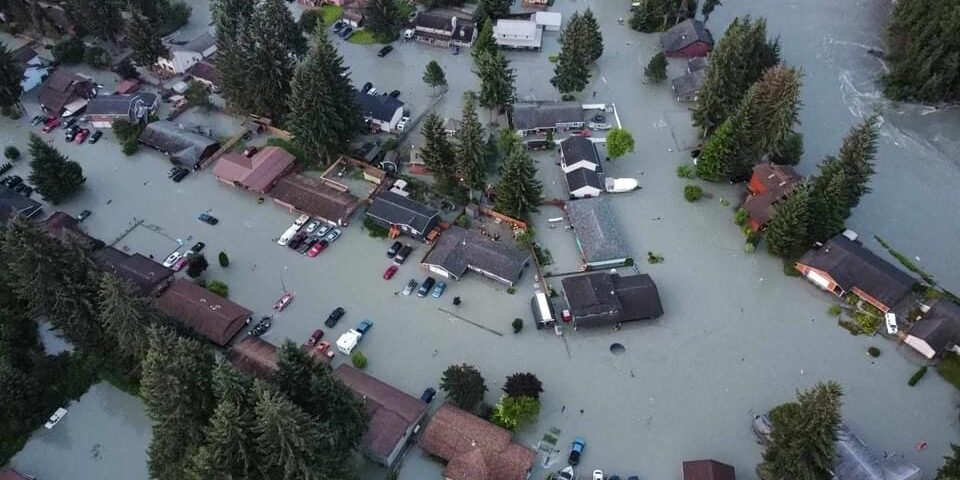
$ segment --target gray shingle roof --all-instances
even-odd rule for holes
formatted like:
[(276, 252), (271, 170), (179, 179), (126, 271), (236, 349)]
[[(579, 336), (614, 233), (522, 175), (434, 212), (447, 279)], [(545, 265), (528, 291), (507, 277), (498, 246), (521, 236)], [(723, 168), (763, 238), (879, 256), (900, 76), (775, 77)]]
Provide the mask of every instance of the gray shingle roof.
[(821, 248), (808, 251), (797, 262), (825, 272), (845, 291), (849, 291), (856, 287), (889, 307), (893, 307), (908, 294), (917, 280), (851, 239), (839, 234), (829, 240)]
[(509, 246), (472, 231), (454, 226), (442, 233), (436, 244), (423, 261), (424, 264), (440, 266), (459, 279), (470, 268), (479, 269), (511, 282), (515, 282), (519, 279), (524, 268), (530, 262), (530, 254), (525, 251)]
[(924, 315), (923, 319), (913, 325), (909, 332), (910, 336), (924, 340), (938, 355), (954, 345), (960, 344), (960, 306), (946, 300), (940, 300)]
[(165, 120), (161, 120), (148, 124), (138, 139), (140, 143), (156, 149), (166, 153), (175, 160), (192, 166), (202, 159), (205, 154), (219, 144), (216, 140), (180, 128), (178, 124)]
[(439, 217), (439, 211), (403, 196), (387, 191), (377, 196), (367, 210), (367, 214), (393, 225), (407, 225), (419, 232), (426, 233), (427, 229), (434, 220)]
[(139, 253), (129, 255), (108, 245), (94, 253), (94, 260), (101, 268), (113, 274), (118, 278), (129, 282), (136, 287), (143, 294), (150, 294), (158, 286), (173, 276), (174, 272), (161, 264)]
[(695, 70), (691, 73), (687, 73), (672, 80), (672, 88), (678, 98), (684, 101), (688, 99), (692, 99), (696, 96), (699, 89), (703, 83), (705, 75), (705, 70)]
[(604, 186), (597, 172), (591, 170), (586, 168), (578, 168), (565, 174), (568, 187), (571, 193), (581, 188), (591, 186), (603, 190)]
[(567, 165), (571, 165), (581, 160), (585, 160), (602, 167), (597, 150), (593, 142), (586, 138), (579, 136), (571, 136), (560, 143), (561, 153)]
[(645, 274), (624, 277), (606, 272), (597, 272), (578, 276), (565, 277), (562, 282), (564, 293), (577, 326), (599, 326), (659, 317), (664, 313), (657, 288), (651, 277)]
[(876, 456), (846, 425), (842, 424), (838, 427), (837, 434), (836, 450), (837, 456), (833, 468), (834, 480), (911, 480), (920, 478), (920, 470), (916, 466), (896, 459), (892, 456), (881, 461)]
[(0, 221), (4, 221), (13, 217), (18, 216), (22, 218), (31, 218), (42, 214), (42, 205), (34, 200), (25, 197), (4, 186), (0, 186)]
[(391, 120), (398, 109), (403, 108), (404, 104), (402, 101), (388, 95), (371, 95), (357, 91), (355, 93), (355, 100), (362, 116), (370, 117), (380, 121), (387, 122)]
[(660, 40), (663, 51), (669, 53), (679, 51), (700, 40), (712, 46), (714, 42), (711, 33), (705, 27), (702, 21), (693, 19), (687, 19), (662, 34)]
[(176, 51), (181, 51), (202, 53), (206, 50), (216, 45), (217, 41), (215, 37), (206, 31), (205, 33), (182, 45), (175, 45), (171, 46), (171, 50)]
[(584, 122), (585, 115), (581, 105), (574, 102), (558, 102), (556, 103), (527, 103), (514, 105), (513, 113), (514, 127), (519, 130), (528, 130), (540, 128), (552, 128), (561, 123), (573, 123)]
[(617, 218), (611, 207), (607, 198), (602, 197), (571, 201), (566, 204), (566, 209), (577, 236), (578, 242), (586, 263), (594, 263), (629, 258), (631, 254), (623, 236)]
[(688, 59), (688, 72), (692, 72), (700, 70), (705, 70), (709, 65), (709, 57), (703, 56), (705, 57), (695, 57)]
[(129, 121), (135, 122), (139, 119), (145, 119), (156, 105), (158, 97), (155, 94), (147, 92), (134, 93), (136, 94), (100, 96), (96, 97), (90, 100), (87, 107), (86, 115), (127, 115)]

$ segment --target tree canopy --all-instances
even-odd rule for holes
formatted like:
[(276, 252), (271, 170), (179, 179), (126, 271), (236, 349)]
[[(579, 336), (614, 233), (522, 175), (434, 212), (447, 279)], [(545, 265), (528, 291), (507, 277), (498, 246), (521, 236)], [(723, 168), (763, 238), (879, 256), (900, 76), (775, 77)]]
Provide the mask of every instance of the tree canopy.
[(32, 170), (28, 180), (36, 186), (37, 191), (41, 193), (45, 199), (55, 206), (78, 191), (86, 179), (79, 164), (70, 160), (38, 136), (31, 134), (29, 150), (33, 158), (30, 164)]
[(611, 159), (615, 159), (627, 154), (634, 152), (634, 140), (630, 132), (622, 128), (616, 128), (609, 131), (606, 138), (607, 153)]
[(423, 81), (428, 85), (435, 89), (437, 87), (446, 86), (447, 82), (445, 74), (442, 68), (435, 60), (431, 60), (427, 65), (423, 77)]
[(159, 58), (168, 56), (170, 52), (166, 45), (163, 44), (159, 33), (153, 23), (146, 16), (134, 13), (132, 17), (128, 35), (129, 42), (133, 51), (132, 58), (137, 65), (148, 67), (156, 63)]
[(450, 365), (444, 372), (441, 380), (440, 387), (455, 405), (464, 410), (471, 411), (482, 401), (487, 389), (485, 382), (478, 369), (471, 364)]
[(365, 28), (371, 31), (382, 41), (391, 41), (396, 38), (402, 23), (405, 19), (401, 18), (400, 12), (396, 0), (367, 0), (363, 6), (364, 24)]
[(635, 30), (648, 33), (666, 30), (688, 18), (694, 18), (697, 8), (697, 0), (640, 0), (637, 6), (631, 7), (632, 14), (629, 24)]
[(539, 399), (540, 395), (543, 391), (542, 384), (538, 378), (533, 373), (525, 372), (519, 372), (508, 376), (503, 388), (504, 393), (509, 396), (516, 397), (527, 396), (535, 399)]
[(960, 15), (958, 11), (960, 4), (957, 0), (916, 0), (905, 2), (896, 2), (890, 22), (887, 27), (888, 60), (889, 72), (884, 76), (885, 94), (892, 99), (927, 102), (955, 102), (960, 100)]
[(528, 152), (521, 145), (511, 150), (502, 171), (500, 180), (496, 189), (496, 211), (514, 217), (523, 218), (529, 213), (537, 210), (542, 196), (542, 184), (536, 177), (537, 169)]
[(22, 92), (21, 83), (22, 74), (20, 68), (6, 44), (0, 42), (0, 110), (6, 112), (19, 103)]
[(841, 387), (836, 382), (818, 383), (810, 390), (797, 392), (797, 401), (783, 404), (773, 409), (770, 414), (772, 426), (771, 441), (763, 455), (763, 463), (758, 467), (764, 478), (808, 479), (812, 480), (830, 478), (835, 456), (837, 431), (841, 421)]

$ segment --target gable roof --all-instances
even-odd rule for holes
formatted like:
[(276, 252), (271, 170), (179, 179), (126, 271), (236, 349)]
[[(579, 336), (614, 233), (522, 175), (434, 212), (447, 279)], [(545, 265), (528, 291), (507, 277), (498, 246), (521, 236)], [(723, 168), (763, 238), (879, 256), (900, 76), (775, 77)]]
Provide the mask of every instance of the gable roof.
[(146, 118), (150, 112), (155, 108), (158, 102), (158, 98), (155, 94), (147, 92), (141, 92), (133, 94), (127, 94), (99, 96), (91, 99), (87, 106), (86, 115), (126, 115), (128, 120), (133, 123)]
[(206, 81), (216, 86), (219, 86), (221, 82), (221, 73), (213, 61), (214, 57), (212, 56), (193, 65), (188, 68), (186, 73), (198, 78)]
[(624, 277), (606, 272), (597, 272), (588, 274), (566, 277), (561, 282), (572, 314), (578, 325), (597, 326), (658, 317), (663, 314), (663, 309), (657, 288), (651, 277), (645, 274)]
[(688, 19), (679, 23), (661, 35), (660, 40), (663, 51), (668, 53), (677, 52), (696, 42), (703, 42), (712, 46), (714, 42), (710, 31), (706, 29), (702, 21), (694, 19)]
[(600, 197), (576, 200), (567, 203), (566, 208), (569, 218), (577, 236), (581, 251), (587, 263), (593, 263), (626, 258), (630, 257), (630, 253), (616, 217), (606, 197)]
[(687, 64), (688, 72), (693, 72), (702, 70), (706, 70), (709, 65), (709, 57), (705, 56), (701, 57), (694, 57), (688, 59)]
[(786, 194), (798, 183), (804, 179), (792, 166), (774, 164), (770, 162), (763, 162), (754, 166), (752, 170), (751, 184), (757, 183), (764, 191), (772, 193), (775, 197), (779, 198)]
[(244, 336), (246, 337), (228, 350), (226, 354), (228, 360), (240, 370), (248, 374), (261, 377), (269, 377), (278, 369), (277, 362), (277, 347), (261, 338), (252, 336)]
[(947, 300), (938, 300), (923, 317), (910, 328), (909, 335), (920, 339), (927, 343), (938, 355), (954, 345), (960, 344), (960, 306)]
[(243, 327), (247, 319), (251, 317), (252, 312), (244, 307), (209, 291), (202, 287), (188, 280), (178, 279), (157, 299), (157, 306), (166, 314), (178, 320), (183, 324), (204, 337), (221, 346), (225, 346)]
[(367, 214), (393, 225), (407, 225), (424, 234), (435, 217), (439, 217), (439, 211), (401, 195), (387, 191), (377, 196), (367, 210)]
[(604, 187), (599, 175), (596, 171), (585, 168), (578, 168), (565, 173), (565, 175), (567, 184), (571, 194), (579, 189), (587, 187), (593, 187), (603, 191)]
[(360, 205), (359, 199), (351, 194), (331, 187), (324, 182), (298, 174), (288, 174), (280, 179), (269, 193), (276, 200), (308, 214), (335, 223), (345, 223), (350, 216)]
[(195, 165), (209, 149), (219, 145), (219, 141), (181, 128), (177, 123), (165, 120), (159, 120), (148, 124), (140, 135), (138, 140), (143, 144), (166, 153), (175, 159), (190, 165)]
[(139, 253), (129, 255), (111, 246), (107, 246), (94, 253), (95, 262), (103, 269), (121, 279), (127, 281), (136, 287), (143, 294), (149, 294), (155, 290), (157, 286), (171, 278), (174, 272), (161, 264)]
[(736, 480), (734, 467), (714, 460), (697, 460), (695, 461), (686, 461), (682, 462), (683, 480)]
[(204, 33), (190, 41), (182, 45), (171, 45), (169, 50), (174, 51), (194, 52), (203, 54), (207, 50), (212, 47), (216, 46), (217, 42), (216, 38), (208, 32), (204, 32)]
[(841, 233), (828, 240), (821, 248), (810, 250), (801, 257), (798, 263), (826, 272), (844, 291), (850, 291), (855, 287), (889, 307), (893, 306), (907, 295), (917, 280), (864, 247), (860, 243), (849, 239)]
[(444, 404), (436, 412), (423, 433), (419, 443), (423, 450), (448, 462), (444, 472), (445, 478), (460, 480), (472, 479), (483, 480), (525, 480), (534, 462), (535, 454), (532, 450), (511, 442), (511, 432), (448, 404)]
[(832, 472), (834, 480), (904, 480), (921, 478), (919, 468), (902, 460), (898, 459), (896, 455), (892, 455), (885, 459), (881, 460), (842, 422), (837, 429), (836, 454)]
[(38, 95), (40, 103), (52, 113), (58, 115), (63, 108), (69, 104), (80, 99), (89, 99), (93, 97), (94, 85), (90, 80), (77, 74), (60, 70), (56, 70), (50, 74), (41, 86)]
[(251, 157), (231, 152), (221, 156), (214, 169), (215, 176), (226, 181), (238, 183), (255, 192), (264, 193), (285, 173), (294, 165), (295, 157), (282, 148), (274, 146), (265, 146)]
[(671, 85), (673, 90), (678, 97), (685, 98), (690, 98), (696, 95), (703, 83), (705, 76), (705, 70), (702, 69), (698, 70), (694, 70), (690, 73), (685, 74), (672, 80)]
[(512, 283), (518, 280), (525, 266), (530, 261), (530, 254), (524, 251), (493, 240), (478, 233), (453, 225), (450, 229), (444, 231), (434, 246), (423, 260), (424, 264), (436, 265), (442, 267), (458, 278), (464, 274), (471, 267), (488, 272)]
[(388, 457), (412, 426), (419, 422), (425, 413), (427, 405), (418, 399), (347, 364), (342, 364), (335, 369), (336, 376), (361, 399), (370, 415), (367, 429), (362, 440), (363, 447), (377, 456)]
[(70, 242), (84, 246), (92, 250), (96, 250), (104, 247), (104, 242), (90, 236), (80, 227), (80, 223), (72, 216), (62, 211), (57, 211), (44, 220), (43, 226), (50, 236), (64, 242)]
[(579, 136), (571, 136), (560, 143), (560, 148), (565, 164), (569, 166), (581, 160), (585, 160), (598, 166), (602, 171), (602, 167), (596, 147), (593, 142), (586, 138)]
[(553, 102), (551, 103), (525, 103), (515, 104), (513, 110), (513, 117), (515, 128), (519, 130), (528, 130), (540, 128), (554, 128), (557, 124), (570, 123), (583, 123), (585, 116), (582, 106), (574, 102)]
[(372, 95), (355, 90), (354, 98), (362, 116), (369, 117), (382, 122), (389, 122), (394, 116), (397, 110), (403, 108), (404, 103), (396, 98), (386, 95)]

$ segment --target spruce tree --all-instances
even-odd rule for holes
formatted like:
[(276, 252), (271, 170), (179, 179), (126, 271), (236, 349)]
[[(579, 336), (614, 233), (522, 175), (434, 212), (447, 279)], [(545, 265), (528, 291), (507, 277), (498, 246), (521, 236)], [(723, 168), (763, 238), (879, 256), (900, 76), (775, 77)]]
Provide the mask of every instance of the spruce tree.
[(883, 78), (885, 94), (892, 99), (927, 102), (955, 102), (960, 99), (960, 52), (956, 49), (960, 42), (960, 18), (957, 14), (957, 1), (914, 0), (909, 2), (896, 2), (891, 18), (887, 26), (887, 39), (888, 49), (885, 58), (890, 71)]
[(701, 12), (703, 16), (703, 23), (707, 23), (710, 16), (717, 6), (721, 6), (722, 4), (721, 0), (704, 0), (702, 7)]
[(144, 357), (148, 346), (146, 333), (151, 326), (160, 323), (161, 315), (155, 308), (153, 303), (136, 292), (131, 284), (105, 272), (101, 277), (98, 294), (99, 304), (98, 315), (106, 333), (112, 337), (119, 352), (137, 367)]
[(469, 95), (465, 102), (459, 126), (454, 136), (456, 143), (454, 147), (457, 170), (464, 184), (471, 190), (481, 190), (485, 187), (486, 173), (484, 142), (484, 130), (476, 111), (476, 100)]
[[(287, 113), (287, 103), (289, 99), (291, 79), (295, 69), (294, 57), (299, 47), (299, 43), (292, 43), (292, 38), (299, 33), (290, 13), (282, 0), (267, 0), (257, 6), (247, 37), (248, 83), (244, 92), (246, 96), (245, 104), (249, 113), (265, 116), (276, 121), (282, 121)], [(242, 35), (240, 41), (244, 41)]]
[(872, 116), (850, 130), (844, 140), (839, 153), (838, 158), (846, 177), (846, 197), (849, 203), (845, 205), (848, 212), (857, 206), (861, 197), (871, 191), (868, 185), (871, 177), (874, 173), (874, 159), (876, 154), (879, 129), (876, 116)]
[(803, 136), (800, 132), (791, 131), (786, 137), (780, 146), (773, 151), (769, 156), (769, 160), (773, 163), (780, 165), (797, 165), (802, 158), (804, 151)]
[(328, 164), (335, 160), (340, 153), (346, 150), (361, 123), (359, 111), (354, 98), (356, 93), (347, 74), (348, 70), (343, 64), (343, 59), (328, 39), (325, 32), (319, 31), (314, 36), (311, 50), (305, 59), (297, 68), (292, 81), (287, 126), (294, 137), (294, 142), (310, 160)]
[(951, 443), (950, 448), (950, 456), (944, 457), (944, 465), (939, 468), (936, 475), (935, 480), (955, 480), (960, 479), (960, 446)]
[(404, 19), (400, 18), (400, 12), (395, 0), (367, 0), (363, 8), (364, 22), (364, 27), (373, 32), (380, 41), (388, 42), (396, 38), (400, 28)]
[(250, 61), (250, 32), (254, 10), (254, 0), (211, 0), (211, 11), (216, 28), (217, 46), (217, 67), (221, 74), (221, 88), (229, 106), (240, 111), (249, 111), (252, 103), (249, 94), (252, 90), (250, 86), (252, 82), (247, 67)]
[(513, 149), (506, 161), (501, 178), (496, 189), (496, 208), (498, 212), (517, 218), (524, 218), (531, 212), (536, 211), (542, 196), (542, 183), (536, 178), (537, 170), (528, 152), (521, 147)]
[(484, 53), (492, 54), (499, 49), (493, 34), (493, 26), (494, 22), (488, 20), (483, 22), (482, 26), (471, 50), (471, 54), (475, 63), (478, 56)]
[(257, 379), (254, 390), (256, 400), (253, 430), (260, 459), (259, 467), (265, 478), (288, 480), (301, 479), (307, 480), (328, 478), (319, 471), (317, 455), (322, 451), (324, 438), (315, 421), (306, 412), (269, 386)]
[(435, 93), (436, 87), (447, 86), (447, 82), (444, 71), (441, 67), (435, 60), (431, 60), (427, 65), (423, 77), (423, 81), (428, 85), (432, 87)]
[(775, 207), (775, 214), (766, 226), (765, 237), (769, 252), (786, 260), (794, 260), (804, 253), (809, 245), (807, 229), (809, 223), (808, 208), (809, 197), (807, 187), (801, 184), (796, 186), (791, 192), (777, 203)]
[(443, 125), (443, 121), (436, 115), (431, 113), (424, 119), (421, 129), (424, 140), (423, 146), (420, 150), (419, 155), (433, 175), (438, 190), (445, 195), (456, 196), (459, 182), (456, 173), (456, 162), (453, 149), (447, 137)]
[(282, 0), (263, 0), (257, 12), (257, 16), (262, 29), (262, 35), (257, 39), (263, 39), (265, 35), (275, 35), (282, 43), (288, 52), (292, 52), (295, 57), (302, 58), (308, 49), (308, 43), (300, 27), (294, 19), (289, 9)]
[(692, 18), (696, 11), (697, 0), (640, 0), (637, 5), (632, 8), (632, 16), (630, 20), (630, 27), (636, 30), (647, 33), (666, 30), (687, 18)]
[(819, 166), (819, 175), (812, 180), (809, 197), (809, 220), (808, 231), (809, 243), (818, 242), (824, 242), (844, 229), (844, 219), (849, 215), (846, 206), (849, 204), (846, 175), (837, 159), (833, 157), (827, 157)]
[(581, 26), (584, 30), (583, 38), (586, 40), (584, 47), (587, 53), (587, 58), (590, 63), (594, 62), (602, 56), (604, 48), (601, 30), (597, 20), (589, 7), (588, 7), (581, 18)]
[(510, 7), (513, 2), (512, 0), (479, 0), (475, 10), (473, 20), (478, 25), (485, 23), (493, 23), (498, 19), (506, 17), (510, 11)]
[(166, 57), (170, 54), (169, 50), (163, 43), (158, 32), (149, 18), (134, 11), (132, 17), (130, 27), (128, 30), (128, 39), (133, 52), (131, 57), (136, 64), (145, 67), (149, 67), (155, 64), (159, 58)]
[(668, 60), (663, 52), (659, 52), (653, 56), (645, 68), (644, 73), (649, 80), (654, 83), (659, 83), (667, 79), (667, 72)]
[(21, 83), (22, 75), (20, 68), (6, 44), (0, 42), (0, 111), (6, 112), (15, 106), (19, 104), (22, 93)]
[(91, 34), (105, 41), (114, 41), (119, 33), (125, 29), (120, 9), (113, 0), (69, 0), (66, 4), (67, 13)]
[(495, 110), (505, 109), (515, 101), (515, 74), (508, 61), (501, 51), (497, 50), (492, 53), (483, 53), (476, 58), (475, 71), (481, 80), (481, 91), (479, 97), (480, 106), (491, 109), (491, 118)]
[(837, 432), (841, 422), (841, 388), (836, 382), (819, 383), (811, 389), (797, 393), (797, 401), (783, 404), (773, 409), (770, 414), (772, 426), (771, 441), (763, 455), (763, 461), (758, 468), (764, 478), (787, 479), (818, 479), (831, 478), (833, 465), (835, 461)]
[(43, 195), (45, 199), (55, 206), (78, 191), (86, 179), (79, 164), (70, 160), (50, 145), (37, 136), (31, 133), (29, 150), (33, 158), (30, 164), (32, 170), (29, 179), (36, 187), (37, 191)]

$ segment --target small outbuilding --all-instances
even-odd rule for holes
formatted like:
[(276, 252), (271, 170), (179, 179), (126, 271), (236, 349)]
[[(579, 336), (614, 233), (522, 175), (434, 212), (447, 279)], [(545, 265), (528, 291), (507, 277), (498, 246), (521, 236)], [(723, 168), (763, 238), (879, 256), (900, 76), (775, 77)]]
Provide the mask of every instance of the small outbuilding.
[(43, 82), (38, 93), (38, 98), (41, 106), (49, 115), (58, 116), (69, 116), (74, 114), (86, 107), (90, 99), (95, 98), (97, 91), (96, 86), (90, 78), (60, 70), (55, 70)]
[(214, 54), (217, 50), (217, 40), (210, 32), (205, 32), (192, 40), (183, 44), (178, 44), (172, 43), (168, 45), (169, 55), (165, 57), (161, 57), (157, 59), (157, 65), (171, 74), (184, 74), (189, 68)]
[(692, 103), (698, 101), (698, 93), (703, 83), (705, 76), (705, 70), (696, 70), (671, 80), (671, 87), (674, 93), (677, 102), (684, 103)]
[(570, 198), (586, 198), (599, 196), (605, 187), (605, 178), (603, 168), (596, 148), (593, 142), (586, 138), (579, 136), (572, 136), (560, 143), (560, 164), (564, 174)]
[(703, 460), (687, 461), (682, 462), (682, 480), (736, 480), (735, 469), (730, 465), (710, 459)]
[(581, 275), (564, 277), (561, 282), (566, 300), (569, 306), (574, 325), (578, 327), (589, 327), (615, 325), (633, 321), (651, 319), (659, 317), (664, 313), (657, 287), (650, 276), (646, 274), (627, 276), (602, 271)]
[(567, 202), (565, 208), (576, 237), (577, 246), (585, 269), (590, 268), (608, 267), (625, 264), (631, 255), (618, 221), (606, 197), (587, 198)]
[(172, 283), (156, 301), (157, 305), (161, 311), (180, 322), (185, 326), (220, 346), (226, 346), (252, 317), (252, 312), (244, 307), (209, 291), (205, 288), (185, 279), (178, 279)]
[(524, 269), (530, 262), (531, 256), (529, 252), (512, 247), (483, 235), (457, 226), (453, 226), (449, 229), (444, 231), (421, 263), (430, 271), (443, 277), (458, 280), (469, 270), (512, 287), (520, 278)]
[(538, 25), (542, 26), (545, 31), (560, 31), (562, 22), (562, 15), (560, 12), (544, 11), (534, 12), (533, 19)]
[(660, 41), (662, 50), (667, 57), (680, 57), (687, 58), (704, 56), (712, 50), (714, 43), (712, 35), (701, 20), (694, 19), (687, 19), (674, 26), (667, 31), (661, 34)]
[(495, 41), (498, 46), (505, 49), (528, 50), (539, 51), (542, 44), (542, 33), (543, 27), (532, 20), (514, 19), (498, 19), (494, 27), (493, 32)]

